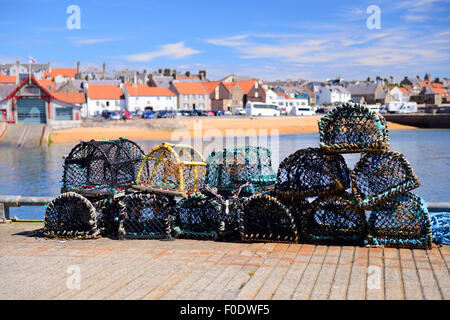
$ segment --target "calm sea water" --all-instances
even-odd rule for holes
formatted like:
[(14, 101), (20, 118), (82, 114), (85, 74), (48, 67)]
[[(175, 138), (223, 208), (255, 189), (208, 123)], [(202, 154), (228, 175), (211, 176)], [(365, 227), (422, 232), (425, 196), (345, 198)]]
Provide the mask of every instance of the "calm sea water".
[[(49, 147), (25, 148), (0, 147), (0, 194), (32, 196), (58, 196), (61, 186), (63, 156), (68, 154), (76, 143), (68, 144), (54, 144)], [(411, 130), (406, 131), (390, 131), (391, 149), (402, 152), (410, 162), (422, 186), (412, 192), (421, 196), (427, 201), (450, 201), (450, 130)], [(273, 163), (275, 169), (286, 156), (301, 148), (318, 147), (319, 138), (317, 133), (280, 136), (278, 139), (268, 139), (267, 145), (274, 150)], [(45, 207), (24, 207), (10, 209), (11, 216), (17, 216), (23, 219), (43, 219)], [(206, 155), (212, 148), (212, 144), (221, 147), (234, 142), (218, 140), (214, 143), (203, 141), (203, 154)], [(158, 145), (162, 141), (135, 141), (147, 152), (154, 146)], [(344, 155), (348, 165), (351, 169), (359, 158), (359, 154)], [(246, 144), (254, 144), (254, 140), (249, 140)], [(199, 142), (193, 141), (194, 144)], [(234, 143), (238, 143), (237, 139)]]

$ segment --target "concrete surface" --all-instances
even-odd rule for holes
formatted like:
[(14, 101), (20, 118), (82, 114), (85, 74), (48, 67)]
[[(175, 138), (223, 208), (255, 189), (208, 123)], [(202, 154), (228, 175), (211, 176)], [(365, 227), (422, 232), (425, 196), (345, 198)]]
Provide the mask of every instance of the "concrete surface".
[(252, 243), (228, 243), (208, 241), (188, 240), (161, 241), (157, 240), (114, 240), (110, 239), (61, 241), (43, 239), (40, 234), (43, 223), (21, 223), (0, 224), (0, 299), (334, 299), (450, 299), (450, 279), (449, 274), (450, 248), (433, 246), (432, 250), (419, 250), (384, 248), (369, 248), (346, 246), (318, 246), (302, 244)]

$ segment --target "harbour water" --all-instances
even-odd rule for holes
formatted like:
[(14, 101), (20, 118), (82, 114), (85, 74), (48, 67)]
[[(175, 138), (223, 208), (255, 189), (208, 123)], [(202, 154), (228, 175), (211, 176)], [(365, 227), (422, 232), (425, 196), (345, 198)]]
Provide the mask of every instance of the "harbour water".
[[(32, 196), (55, 196), (59, 194), (61, 186), (63, 156), (68, 154), (76, 143), (54, 144), (49, 147), (23, 148), (0, 147), (0, 194)], [(450, 130), (443, 130), (426, 129), (422, 130), (402, 130), (390, 132), (391, 148), (404, 154), (411, 164), (422, 186), (412, 192), (421, 196), (427, 201), (439, 202), (450, 201)], [(308, 134), (283, 135), (268, 142), (268, 146), (275, 150), (273, 157), (274, 169), (277, 169), (279, 163), (283, 158), (301, 148), (318, 147), (318, 132)], [(10, 213), (11, 217), (16, 216), (23, 219), (44, 219), (45, 207), (23, 207), (21, 208), (11, 208)], [(147, 152), (154, 146), (158, 145), (162, 141), (135, 141)], [(344, 155), (348, 165), (351, 169), (359, 158), (359, 154)]]

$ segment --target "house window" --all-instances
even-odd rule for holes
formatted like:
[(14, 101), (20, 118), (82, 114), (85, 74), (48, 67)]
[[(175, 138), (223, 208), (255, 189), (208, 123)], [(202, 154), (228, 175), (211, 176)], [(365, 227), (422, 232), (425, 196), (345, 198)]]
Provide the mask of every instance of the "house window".
[(202, 103), (200, 103), (199, 106), (201, 109), (204, 109), (204, 104)]
[(189, 95), (184, 95), (184, 100), (188, 100), (189, 99)]
[(116, 101), (115, 104), (117, 106), (119, 106), (119, 101)]
[(188, 107), (189, 109), (189, 104), (186, 103), (182, 106), (187, 109)]
[(106, 101), (106, 106), (109, 106), (109, 101)]
[(204, 100), (204, 95), (199, 95), (199, 99), (202, 100)]
[(159, 95), (157, 98), (158, 102), (160, 99)]
[(100, 102), (98, 101), (96, 101), (96, 106), (100, 106)]

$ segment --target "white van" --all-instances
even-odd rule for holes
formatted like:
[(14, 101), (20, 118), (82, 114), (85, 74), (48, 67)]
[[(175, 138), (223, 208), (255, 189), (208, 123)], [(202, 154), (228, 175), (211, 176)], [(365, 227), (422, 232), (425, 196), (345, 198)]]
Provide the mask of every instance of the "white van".
[(268, 104), (260, 102), (248, 102), (246, 105), (245, 109), (246, 115), (251, 116), (280, 116), (280, 110), (277, 105), (272, 104)]
[(314, 108), (310, 106), (300, 105), (301, 106), (296, 106), (292, 107), (291, 114), (295, 116), (311, 116), (315, 114)]
[(373, 105), (365, 105), (370, 111), (378, 113), (380, 112), (380, 106), (376, 104), (371, 104)]
[(417, 112), (417, 103), (415, 102), (404, 102), (398, 111), (399, 114), (412, 113)]

